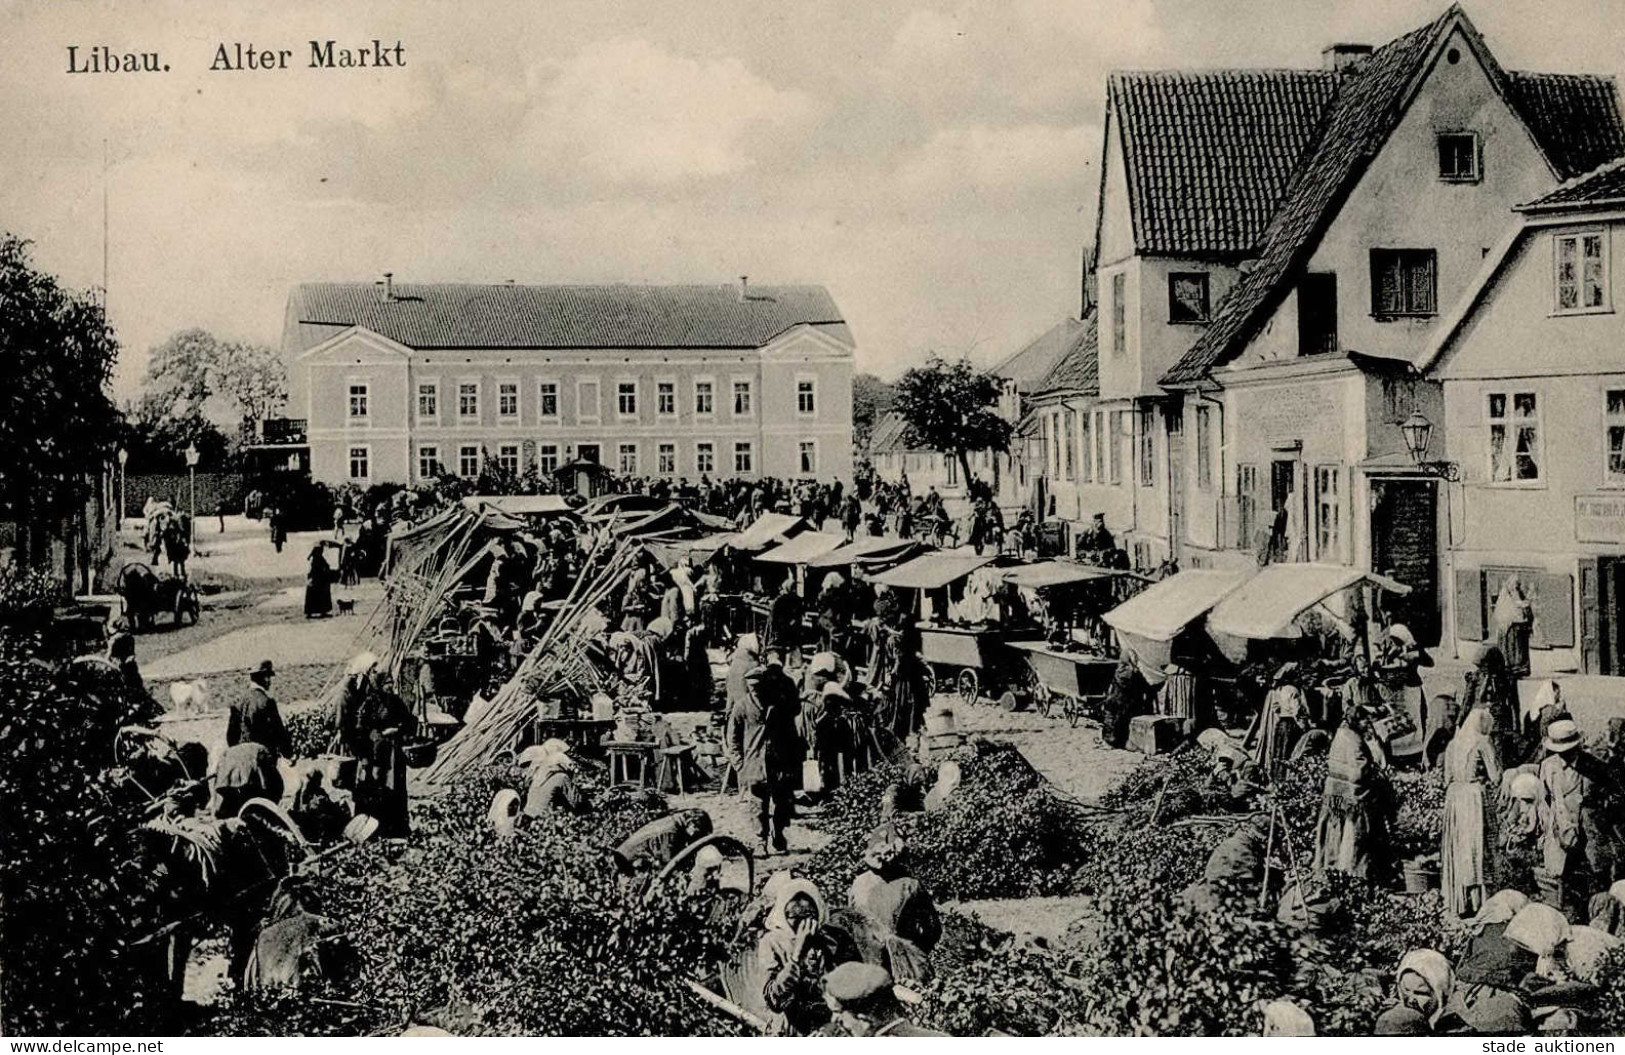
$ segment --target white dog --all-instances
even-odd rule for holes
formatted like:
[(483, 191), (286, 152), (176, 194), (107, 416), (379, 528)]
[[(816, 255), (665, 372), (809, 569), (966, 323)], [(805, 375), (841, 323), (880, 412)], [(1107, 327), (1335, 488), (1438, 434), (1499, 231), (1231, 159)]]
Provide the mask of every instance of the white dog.
[(206, 679), (199, 678), (192, 681), (179, 681), (171, 683), (168, 687), (171, 701), (175, 710), (182, 712), (200, 712), (208, 710), (209, 701)]

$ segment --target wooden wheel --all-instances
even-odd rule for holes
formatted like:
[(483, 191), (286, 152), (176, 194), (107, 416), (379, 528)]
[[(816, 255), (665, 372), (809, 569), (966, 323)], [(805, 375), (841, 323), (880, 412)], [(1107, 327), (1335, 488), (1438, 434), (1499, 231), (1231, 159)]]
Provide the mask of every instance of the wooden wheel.
[(1031, 687), (1031, 692), (1036, 712), (1046, 718), (1051, 716), (1053, 697), (1048, 688), (1035, 679)]
[(1076, 728), (1083, 714), (1083, 709), (1081, 701), (1077, 697), (1067, 696), (1065, 707), (1065, 715), (1071, 728)]
[(958, 695), (962, 702), (968, 705), (976, 702), (979, 694), (979, 678), (975, 670), (966, 667), (960, 671), (956, 679), (956, 688)]
[(936, 695), (939, 687), (938, 680), (935, 670), (929, 665), (925, 665), (924, 678), (926, 685), (928, 698)]

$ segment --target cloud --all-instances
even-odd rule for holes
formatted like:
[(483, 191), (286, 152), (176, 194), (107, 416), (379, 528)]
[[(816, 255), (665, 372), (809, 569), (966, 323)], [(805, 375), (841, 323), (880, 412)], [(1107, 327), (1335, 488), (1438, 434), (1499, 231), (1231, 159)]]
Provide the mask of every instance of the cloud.
[(906, 195), (919, 199), (972, 197), (995, 201), (1070, 194), (1081, 201), (1087, 184), (1086, 170), (1099, 144), (1099, 131), (1085, 126), (1063, 127), (1039, 124), (1028, 124), (1012, 127), (979, 126), (941, 130), (902, 163), (897, 182)]
[(752, 167), (757, 162), (749, 147), (751, 137), (762, 130), (794, 126), (815, 116), (819, 109), (808, 94), (774, 87), (733, 57), (704, 61), (677, 55), (645, 40), (621, 38), (589, 44), (539, 85), (543, 102), (530, 117), (528, 147), (536, 154), (531, 160), (544, 168), (562, 164), (591, 177), (619, 183), (666, 183), (693, 177), (725, 177)]

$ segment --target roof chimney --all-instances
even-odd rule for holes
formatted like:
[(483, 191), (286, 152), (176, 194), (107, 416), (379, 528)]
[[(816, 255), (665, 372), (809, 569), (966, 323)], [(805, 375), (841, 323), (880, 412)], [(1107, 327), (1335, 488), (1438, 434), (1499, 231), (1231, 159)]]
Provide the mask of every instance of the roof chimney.
[(1323, 70), (1341, 71), (1370, 55), (1374, 49), (1372, 45), (1356, 43), (1335, 43), (1322, 50)]
[(739, 303), (744, 303), (749, 300), (748, 291), (748, 275), (739, 276), (738, 297)]

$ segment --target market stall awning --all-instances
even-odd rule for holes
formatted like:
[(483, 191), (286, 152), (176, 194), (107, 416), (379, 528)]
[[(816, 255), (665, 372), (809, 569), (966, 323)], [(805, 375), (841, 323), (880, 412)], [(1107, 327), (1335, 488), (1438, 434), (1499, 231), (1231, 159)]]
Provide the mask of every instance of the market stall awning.
[(572, 512), (562, 495), (549, 494), (545, 495), (504, 495), (470, 496), (463, 499), (462, 504), (467, 508), (477, 512), (483, 507), (489, 507), (511, 516), (552, 516)]
[(1170, 641), (1192, 622), (1210, 611), (1249, 578), (1249, 571), (1184, 570), (1149, 586), (1137, 595), (1103, 615), (1103, 620), (1115, 630), (1158, 642)]
[(1039, 589), (1123, 576), (1131, 573), (1063, 560), (1046, 560), (1010, 568), (1001, 574), (1005, 581), (1021, 587)]
[(1409, 594), (1409, 588), (1391, 579), (1348, 566), (1306, 563), (1270, 565), (1222, 600), (1209, 615), (1207, 626), (1209, 632), (1254, 640), (1299, 636), (1293, 620), (1329, 596), (1360, 583), (1368, 582), (1395, 593)]
[(998, 555), (990, 553), (984, 555), (935, 552), (923, 555), (875, 576), (871, 579), (875, 584), (901, 588), (936, 589), (947, 585), (998, 559)]
[(738, 533), (730, 545), (733, 549), (745, 552), (755, 552), (784, 541), (807, 529), (807, 524), (801, 518), (787, 514), (773, 513), (764, 513), (754, 522)]
[(810, 567), (819, 568), (844, 567), (854, 565), (864, 569), (895, 564), (915, 555), (924, 546), (915, 540), (873, 536), (857, 538), (851, 543), (839, 547), (808, 562)]
[(591, 500), (581, 507), (580, 514), (585, 520), (601, 520), (616, 516), (623, 520), (635, 518), (663, 508), (669, 501), (649, 495), (638, 493), (604, 495)]
[(757, 555), (755, 559), (762, 562), (795, 565), (805, 565), (815, 558), (828, 553), (844, 544), (844, 536), (805, 530), (782, 544)]
[(732, 536), (728, 535), (712, 535), (698, 539), (654, 540), (644, 542), (645, 548), (657, 558), (663, 567), (669, 570), (687, 558), (694, 567), (698, 568), (706, 565)]

